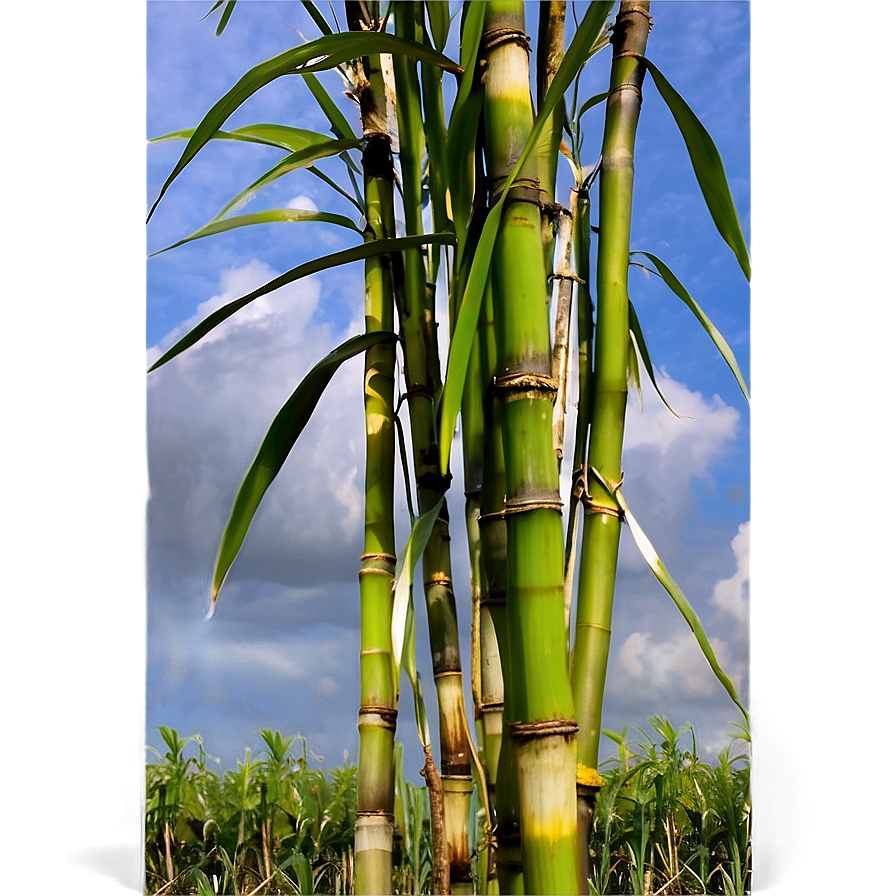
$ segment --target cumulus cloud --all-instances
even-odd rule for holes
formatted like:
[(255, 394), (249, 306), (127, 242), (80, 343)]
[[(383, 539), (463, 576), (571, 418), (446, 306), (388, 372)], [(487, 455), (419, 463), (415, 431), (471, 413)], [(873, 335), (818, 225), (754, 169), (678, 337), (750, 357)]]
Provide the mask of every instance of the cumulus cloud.
[(287, 208), (306, 210), (313, 212), (319, 211), (318, 207), (312, 198), (305, 194), (300, 194), (289, 200), (286, 204)]
[(749, 541), (750, 525), (749, 521), (740, 525), (738, 531), (731, 544), (737, 563), (736, 572), (730, 577), (715, 583), (711, 599), (713, 604), (731, 615), (740, 622), (746, 623), (749, 615), (748, 601), (749, 579)]
[[(195, 345), (150, 376), (148, 388), (151, 548), (157, 567), (209, 575), (211, 562), (238, 486), (276, 413), (312, 366), (357, 328), (357, 324), (342, 331), (319, 320), (320, 286), (311, 279), (287, 286), (244, 307)], [(337, 372), (306, 429), (264, 499), (231, 576), (249, 575), (257, 579), (307, 585), (336, 576), (346, 562), (354, 566), (360, 537), (363, 448), (363, 414), (357, 385), (361, 375), (358, 358)], [(220, 293), (199, 306), (194, 316), (150, 351), (150, 361), (216, 308), (241, 296), (276, 276), (276, 272), (257, 260), (222, 274)]]

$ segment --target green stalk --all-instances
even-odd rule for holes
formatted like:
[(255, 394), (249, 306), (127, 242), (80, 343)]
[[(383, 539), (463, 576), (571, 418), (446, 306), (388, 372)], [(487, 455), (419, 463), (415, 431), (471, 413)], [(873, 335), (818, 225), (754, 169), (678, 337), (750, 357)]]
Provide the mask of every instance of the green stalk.
[[(469, 817), (473, 786), (472, 781), (455, 598), (453, 590), (447, 501), (443, 505), (423, 554), (422, 563), (432, 659), (439, 709), (440, 761), (445, 808), (445, 835), (452, 893), (473, 892), (469, 842)], [(428, 286), (423, 253), (413, 251), (404, 254), (404, 279), (399, 292), (400, 326), (419, 512), (422, 516), (442, 501), (450, 480), (440, 472), (433, 407), (436, 393), (441, 384), (435, 321), (434, 290)], [(415, 66), (406, 56), (394, 56), (396, 103), (400, 140), (400, 161), (407, 235), (423, 234), (421, 181), (425, 143), (419, 85)], [(419, 37), (414, 19), (415, 5), (407, 3), (395, 7), (396, 34), (409, 40)]]
[[(364, 551), (359, 572), (361, 611), (361, 702), (359, 717), (358, 809), (355, 826), (355, 892), (361, 894), (391, 893), (394, 814), (394, 737), (397, 713), (397, 691), (391, 647), (391, 623), (396, 556), (393, 520), (395, 447), (393, 415), (395, 343), (377, 345), (367, 351), (365, 361), (364, 394), (366, 426), (365, 517)], [(392, 191), (394, 179), (390, 141), (385, 131), (384, 89), (378, 57), (370, 57), (356, 68), (356, 88), (361, 104), (366, 144), (363, 153), (366, 228), (365, 239), (395, 237)], [(365, 261), (365, 317), (367, 332), (393, 328), (392, 276), (387, 255)], [(346, 3), (349, 26), (358, 31), (363, 17), (360, 4)]]
[(564, 551), (558, 471), (552, 436), (552, 404), (557, 388), (551, 377), (550, 333), (545, 298), (540, 206), (543, 200), (534, 163), (525, 166), (515, 184), (505, 183), (533, 126), (524, 2), (487, 2), (483, 43), (486, 62), (485, 89), (486, 160), (493, 195), (509, 190), (493, 256), (499, 377), (495, 381), (502, 405), (502, 430), (507, 482), (504, 512), (507, 532), (507, 609), (511, 664), (514, 677), (513, 718), (508, 725), (517, 766), (523, 868), (526, 892), (573, 893), (579, 890), (576, 851), (576, 726), (569, 678), (563, 606)]
[[(603, 142), (599, 192), (600, 231), (597, 262), (597, 310), (592, 423), (588, 460), (589, 470), (584, 477), (582, 557), (572, 677), (579, 728), (579, 762), (585, 778), (596, 777), (603, 697), (609, 651), (612, 611), (622, 513), (615, 496), (589, 472), (592, 467), (612, 486), (622, 479), (622, 448), (626, 406), (629, 347), (628, 277), (632, 202), (634, 142), (641, 101), (640, 89), (645, 69), (639, 58), (645, 51), (650, 22), (648, 1), (622, 2), (613, 30), (612, 41), (614, 52)], [(590, 836), (590, 820), (593, 815), (593, 794), (583, 779), (580, 798), (583, 822), (582, 843)]]
[(490, 686), (484, 688), (484, 726), (486, 730), (485, 748), (492, 800), (496, 813), (496, 846), (495, 869), (501, 894), (523, 894), (525, 890), (520, 850), (519, 795), (515, 761), (509, 739), (504, 738), (505, 719), (515, 719), (513, 707), (513, 678), (507, 626), (507, 537), (504, 509), (506, 486), (500, 397), (490, 385), (495, 377), (497, 361), (494, 326), (494, 291), (487, 287), (484, 299), (479, 341), (486, 381), (489, 385), (485, 390), (484, 467), (480, 522), (482, 549), (482, 623), (481, 632), (483, 657), (490, 656)]

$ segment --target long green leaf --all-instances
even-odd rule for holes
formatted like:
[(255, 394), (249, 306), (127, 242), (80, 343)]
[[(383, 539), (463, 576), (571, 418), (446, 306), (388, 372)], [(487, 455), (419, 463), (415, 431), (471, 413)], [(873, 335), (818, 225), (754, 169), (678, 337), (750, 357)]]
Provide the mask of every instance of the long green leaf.
[(213, 577), (211, 604), (207, 619), (212, 615), (220, 589), (242, 545), (251, 522), (265, 492), (278, 473), (295, 443), (311, 416), (324, 390), (339, 367), (343, 362), (377, 344), (398, 338), (392, 331), (380, 331), (353, 337), (335, 349), (317, 364), (305, 377), (275, 417), (238, 491), (220, 546)]
[(604, 92), (595, 95), (586, 100), (576, 114), (576, 118), (577, 122), (580, 122), (583, 115), (592, 108), (605, 100), (609, 96), (609, 92)]
[[(209, 139), (223, 139), (272, 146), (294, 152), (312, 145), (324, 143), (332, 138), (314, 131), (271, 123), (260, 123), (246, 126), (230, 131), (217, 130)], [(151, 144), (176, 140), (190, 140), (195, 132), (196, 128), (186, 128), (153, 138), (147, 141)], [(343, 139), (351, 139), (354, 135), (350, 132)]]
[(340, 139), (349, 139), (355, 136), (353, 129), (327, 90), (313, 74), (303, 74), (303, 79), (330, 123), (332, 132)]
[[(633, 345), (638, 357), (640, 358), (657, 393), (671, 413), (677, 417), (681, 417), (670, 405), (659, 386), (656, 378), (654, 369), (643, 333), (633, 305), (629, 301), (629, 315), (630, 333)], [(640, 400), (640, 377), (638, 377), (638, 388)]]
[(329, 34), (333, 33), (325, 19), (318, 9), (315, 3), (308, 0), (302, 0), (302, 4), (320, 30), (322, 34)]
[(349, 140), (334, 140), (327, 138), (322, 143), (310, 145), (290, 154), (276, 164), (226, 204), (215, 216), (212, 221), (220, 220), (230, 211), (244, 205), (259, 191), (287, 173), (309, 167), (317, 160), (339, 154), (348, 149), (360, 146), (360, 140), (356, 138)]
[(197, 342), (215, 327), (254, 300), (279, 288), (309, 275), (345, 264), (379, 255), (416, 248), (431, 243), (452, 244), (455, 238), (450, 234), (427, 234), (419, 236), (370, 241), (360, 246), (322, 257), (296, 267), (246, 295), (223, 306), (202, 321), (165, 353), (149, 368), (148, 373), (160, 367)]
[(412, 597), (414, 571), (430, 538), (433, 527), (444, 502), (444, 495), (434, 506), (415, 520), (407, 542), (402, 550), (396, 567), (395, 588), (391, 626), (392, 649), (395, 668), (395, 680), (398, 680), (401, 667), (405, 670), (414, 692), (415, 712), (419, 738), (424, 746), (430, 745), (430, 736), (420, 677), (416, 668), (414, 611)]
[(272, 209), (218, 220), (214, 220), (178, 242), (152, 253), (147, 257), (153, 257), (194, 240), (250, 225), (280, 222), (311, 222), (332, 223), (361, 233), (360, 229), (349, 219), (343, 216), (326, 212), (313, 211), (302, 209)]
[(221, 18), (215, 32), (216, 37), (220, 37), (224, 31), (230, 19), (236, 4), (236, 0), (228, 0), (222, 13)]
[(749, 714), (738, 695), (735, 686), (724, 672), (719, 664), (699, 617), (677, 584), (672, 578), (653, 546), (635, 519), (623, 497), (620, 489), (610, 485), (598, 471), (592, 467), (588, 470), (614, 496), (623, 512), (625, 522), (629, 525), (638, 548), (651, 570), (675, 603), (694, 635), (706, 659), (717, 678), (745, 718), (749, 723)]
[(383, 32), (350, 32), (324, 35), (299, 47), (288, 50), (259, 64), (243, 75), (229, 91), (215, 103), (196, 128), (181, 157), (166, 180), (147, 217), (148, 222), (166, 192), (175, 179), (221, 127), (234, 111), (259, 89), (283, 75), (310, 73), (326, 70), (349, 60), (379, 53), (402, 53), (457, 74), (463, 73), (461, 67), (442, 54), (419, 43), (405, 40)]
[(749, 253), (742, 232), (740, 222), (730, 190), (721, 157), (708, 132), (687, 104), (669, 83), (655, 65), (645, 58), (643, 61), (651, 74), (658, 90), (671, 112), (683, 137), (699, 185), (711, 215), (721, 236), (733, 251), (747, 279), (751, 276)]
[(747, 401), (750, 401), (748, 388), (733, 351), (722, 335), (669, 268), (656, 256), (650, 253), (636, 250), (630, 255), (642, 255), (650, 260), (656, 266), (658, 274), (672, 291), (680, 298), (696, 317), (713, 342), (732, 372)]
[[(477, 326), (491, 258), (505, 200), (510, 192), (505, 190), (487, 217), (472, 263), (452, 335), (444, 386), (441, 394), (439, 436), (441, 470), (447, 472), (452, 441), (457, 418), (461, 405), (470, 353)], [(562, 61), (547, 93), (544, 102), (514, 169), (506, 181), (509, 185), (514, 182), (529, 155), (537, 144), (541, 133), (557, 104), (583, 64), (612, 7), (612, 2), (593, 2), (589, 6)]]
[(445, 49), (450, 27), (450, 18), (449, 3), (445, 0), (426, 0), (425, 5), (430, 24), (430, 32), (435, 48), (441, 52)]

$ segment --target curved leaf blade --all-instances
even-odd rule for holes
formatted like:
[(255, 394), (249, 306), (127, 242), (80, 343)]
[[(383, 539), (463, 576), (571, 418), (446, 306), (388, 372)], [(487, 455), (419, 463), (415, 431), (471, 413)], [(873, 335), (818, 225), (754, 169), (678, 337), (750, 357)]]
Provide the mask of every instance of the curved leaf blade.
[(691, 629), (711, 669), (734, 703), (749, 723), (749, 713), (740, 699), (733, 683), (720, 666), (699, 617), (678, 585), (674, 581), (651, 543), (635, 519), (625, 501), (619, 488), (614, 489), (594, 467), (589, 470), (614, 496), (623, 512), (625, 521), (630, 527), (637, 546), (651, 570), (670, 596)]
[(212, 221), (219, 220), (230, 211), (244, 206), (256, 193), (287, 173), (309, 167), (319, 159), (329, 157), (359, 146), (361, 141), (355, 137), (350, 140), (333, 140), (325, 137), (324, 142), (307, 146), (286, 156), (226, 204), (215, 216)]
[(279, 471), (311, 416), (325, 389), (338, 368), (343, 362), (377, 344), (398, 338), (392, 331), (379, 331), (350, 338), (315, 365), (302, 381), (275, 417), (238, 491), (219, 549), (213, 577), (211, 604), (207, 618), (211, 618), (220, 589), (242, 545), (251, 522), (264, 494)]
[(432, 48), (382, 32), (350, 32), (324, 35), (299, 47), (292, 48), (257, 65), (244, 74), (228, 92), (215, 103), (196, 128), (181, 157), (164, 183), (147, 216), (148, 221), (171, 184), (236, 109), (263, 86), (284, 75), (309, 73), (328, 69), (349, 60), (378, 53), (402, 53), (457, 74), (463, 72), (459, 65)]
[(289, 209), (267, 210), (244, 215), (221, 219), (214, 219), (210, 222), (190, 235), (164, 248), (152, 253), (148, 257), (154, 257), (191, 241), (246, 226), (278, 222), (301, 222), (305, 221), (335, 224), (353, 230), (358, 233), (362, 233), (355, 223), (343, 216), (326, 212), (313, 212), (306, 209)]
[[(632, 362), (637, 366), (637, 361), (639, 357), (657, 393), (671, 413), (678, 418), (682, 417), (670, 405), (658, 384), (642, 330), (633, 305), (629, 301), (629, 312), (630, 334), (634, 351), (636, 355)], [(641, 398), (640, 393), (640, 376), (638, 379), (639, 406)]]
[(639, 254), (649, 259), (657, 267), (656, 271), (673, 293), (678, 296), (696, 317), (713, 342), (732, 372), (748, 404), (750, 399), (747, 385), (732, 349), (722, 335), (669, 268), (656, 256), (647, 252), (636, 250), (631, 255)]
[(721, 236), (733, 251), (748, 281), (752, 275), (749, 254), (743, 235), (739, 219), (730, 190), (721, 157), (712, 139), (698, 118), (653, 63), (643, 57), (644, 63), (650, 72), (658, 91), (670, 110), (684, 140), (699, 185), (713, 220)]
[[(208, 139), (221, 139), (238, 141), (270, 146), (294, 152), (314, 144), (323, 143), (333, 138), (310, 130), (272, 123), (258, 123), (227, 131), (218, 130)], [(186, 128), (153, 138), (147, 141), (151, 144), (176, 140), (190, 140), (195, 132), (196, 128)], [(354, 135), (350, 133), (342, 139), (351, 139)]]
[(254, 300), (279, 288), (309, 275), (345, 264), (379, 255), (416, 248), (430, 243), (453, 244), (454, 238), (452, 234), (427, 234), (419, 236), (370, 241), (360, 246), (322, 257), (296, 267), (246, 295), (227, 304), (215, 311), (183, 337), (151, 366), (147, 372), (154, 371), (197, 342), (215, 327)]

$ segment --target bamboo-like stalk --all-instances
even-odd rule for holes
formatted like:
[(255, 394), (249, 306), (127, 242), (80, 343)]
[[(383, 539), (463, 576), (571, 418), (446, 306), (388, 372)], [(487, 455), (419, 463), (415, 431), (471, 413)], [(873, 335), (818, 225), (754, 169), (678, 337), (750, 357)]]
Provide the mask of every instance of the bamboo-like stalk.
[(534, 163), (525, 166), (515, 184), (505, 182), (533, 125), (524, 2), (487, 2), (484, 28), (486, 160), (493, 194), (509, 190), (493, 257), (499, 375), (494, 382), (502, 404), (502, 430), (507, 482), (504, 510), (507, 533), (507, 610), (511, 662), (514, 678), (514, 717), (509, 726), (517, 766), (523, 866), (526, 891), (541, 893), (571, 893), (579, 891), (576, 854), (576, 726), (569, 678), (563, 607), (564, 550), (558, 472), (552, 437), (552, 403), (557, 389), (551, 377), (550, 336), (545, 297), (540, 208), (543, 200)]
[[(469, 842), (469, 814), (473, 789), (455, 598), (453, 588), (447, 503), (443, 504), (422, 557), (424, 585), (432, 659), (439, 710), (440, 764), (445, 807), (445, 832), (452, 893), (473, 892)], [(451, 480), (440, 472), (433, 405), (440, 378), (433, 289), (428, 288), (424, 256), (419, 252), (407, 252), (404, 259), (404, 277), (399, 290), (399, 320), (419, 510), (422, 515), (441, 502)], [(415, 67), (407, 57), (394, 58), (405, 224), (408, 235), (423, 233), (421, 183), (424, 141), (420, 91)], [(411, 39), (418, 37), (414, 20), (415, 4), (402, 4), (395, 9), (397, 35)]]
[(597, 313), (594, 355), (593, 411), (587, 469), (582, 479), (584, 511), (581, 570), (578, 597), (572, 680), (580, 729), (579, 740), (581, 831), (582, 843), (590, 836), (594, 789), (587, 786), (596, 776), (603, 696), (609, 651), (612, 611), (622, 513), (614, 493), (606, 489), (590, 472), (593, 467), (613, 487), (622, 480), (622, 451), (627, 395), (629, 344), (628, 280), (635, 137), (640, 109), (644, 67), (639, 58), (645, 51), (650, 22), (649, 1), (622, 2), (611, 36), (614, 53), (606, 115), (599, 188), (599, 233), (597, 264)]
[[(397, 713), (397, 691), (391, 647), (391, 623), (396, 556), (393, 511), (395, 441), (393, 417), (395, 354), (394, 344), (384, 343), (369, 349), (365, 355), (364, 398), (367, 435), (366, 444), (364, 547), (359, 574), (361, 610), (361, 703), (359, 713), (358, 809), (355, 826), (355, 892), (361, 894), (391, 893), (394, 810), (394, 736)], [(367, 239), (394, 236), (393, 186), (394, 178), (390, 140), (385, 130), (386, 116), (382, 76), (377, 57), (370, 57), (356, 70), (356, 89), (361, 107), (365, 144), (363, 162)], [(365, 262), (365, 317), (367, 331), (390, 330), (393, 326), (392, 277), (388, 257), (380, 256)], [(360, 31), (365, 15), (360, 3), (346, 3), (347, 18), (351, 29)]]

